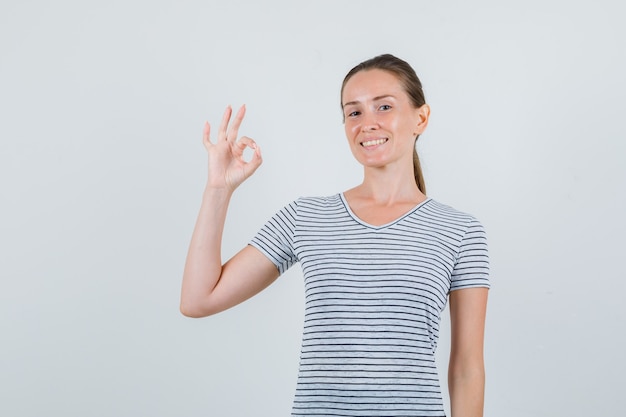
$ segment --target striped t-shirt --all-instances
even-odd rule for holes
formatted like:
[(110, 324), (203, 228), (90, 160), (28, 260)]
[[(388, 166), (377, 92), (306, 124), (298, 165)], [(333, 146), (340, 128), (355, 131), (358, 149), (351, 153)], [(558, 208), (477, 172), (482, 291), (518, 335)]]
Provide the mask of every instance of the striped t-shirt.
[(475, 218), (429, 198), (395, 221), (381, 226), (368, 225), (353, 214), (342, 194), (321, 198), (301, 198), (284, 207), (269, 220), (250, 243), (268, 257), (282, 273), (295, 263), (300, 261), (305, 281), (305, 315), (298, 380), (292, 412), (292, 416), (445, 416), (434, 355), (438, 338), (440, 315), (445, 306), (449, 291), (473, 287), (489, 287), (487, 246), (484, 229)]

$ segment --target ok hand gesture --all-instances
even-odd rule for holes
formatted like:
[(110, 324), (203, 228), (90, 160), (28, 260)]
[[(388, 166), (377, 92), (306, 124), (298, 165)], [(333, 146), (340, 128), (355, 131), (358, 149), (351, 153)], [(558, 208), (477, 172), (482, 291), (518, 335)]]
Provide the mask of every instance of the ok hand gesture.
[[(203, 142), (208, 154), (208, 187), (225, 189), (232, 192), (244, 181), (253, 174), (262, 162), (260, 148), (252, 139), (244, 136), (238, 139), (238, 130), (244, 117), (246, 108), (244, 104), (238, 111), (231, 125), (229, 125), (233, 109), (228, 105), (224, 113), (219, 129), (216, 143), (211, 142), (210, 135), (211, 130), (209, 122), (205, 123), (203, 135)], [(244, 151), (247, 147), (251, 148), (254, 152), (250, 161), (244, 159)]]

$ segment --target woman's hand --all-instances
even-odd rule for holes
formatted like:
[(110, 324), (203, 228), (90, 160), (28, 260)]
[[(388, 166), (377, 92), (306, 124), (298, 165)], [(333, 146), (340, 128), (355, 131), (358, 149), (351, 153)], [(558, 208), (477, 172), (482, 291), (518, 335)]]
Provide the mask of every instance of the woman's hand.
[[(232, 192), (244, 181), (253, 174), (262, 162), (260, 148), (252, 139), (245, 136), (237, 139), (238, 131), (245, 114), (245, 105), (239, 109), (230, 127), (229, 124), (232, 113), (232, 109), (229, 105), (225, 111), (221, 122), (216, 143), (212, 143), (210, 137), (210, 123), (205, 123), (203, 135), (203, 142), (208, 154), (208, 180), (207, 187), (226, 190)], [(249, 162), (244, 160), (244, 151), (249, 146), (254, 152)]]

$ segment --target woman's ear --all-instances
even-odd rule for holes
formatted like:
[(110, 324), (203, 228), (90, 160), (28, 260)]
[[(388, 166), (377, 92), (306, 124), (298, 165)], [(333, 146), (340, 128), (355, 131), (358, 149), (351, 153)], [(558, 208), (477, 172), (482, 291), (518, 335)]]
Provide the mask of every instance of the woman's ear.
[(430, 116), (430, 108), (428, 104), (424, 104), (416, 110), (417, 112), (417, 122), (416, 127), (414, 132), (414, 136), (421, 135), (428, 125), (428, 121)]

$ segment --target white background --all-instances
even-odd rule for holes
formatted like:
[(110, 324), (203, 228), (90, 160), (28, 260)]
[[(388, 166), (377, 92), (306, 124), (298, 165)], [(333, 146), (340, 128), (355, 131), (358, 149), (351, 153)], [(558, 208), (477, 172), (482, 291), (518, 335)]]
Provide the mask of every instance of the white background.
[[(228, 257), (243, 246), (272, 213), (298, 196), (334, 194), (359, 183), (362, 174), (345, 144), (338, 93), (343, 75), (357, 62), (388, 51), (410, 62), (421, 76), (432, 111), (431, 124), (418, 143), (430, 196), (480, 218), (488, 231), (493, 268), (486, 336), (486, 417), (624, 415), (625, 338), (624, 267), (626, 148), (625, 108), (626, 36), (618, 1), (574, 2), (296, 1), (2, 1), (0, 16), (0, 416), (288, 416), (295, 387), (303, 311), (302, 276), (297, 265), (257, 298), (217, 316), (199, 320), (185, 319), (178, 310), (181, 274), (206, 175), (206, 157), (200, 140), (204, 120), (218, 124), (225, 106), (247, 104), (248, 114), (240, 133), (255, 138), (263, 149), (264, 166), (236, 193), (228, 219), (224, 251)], [(438, 360), (444, 388), (449, 325), (445, 316)]]

